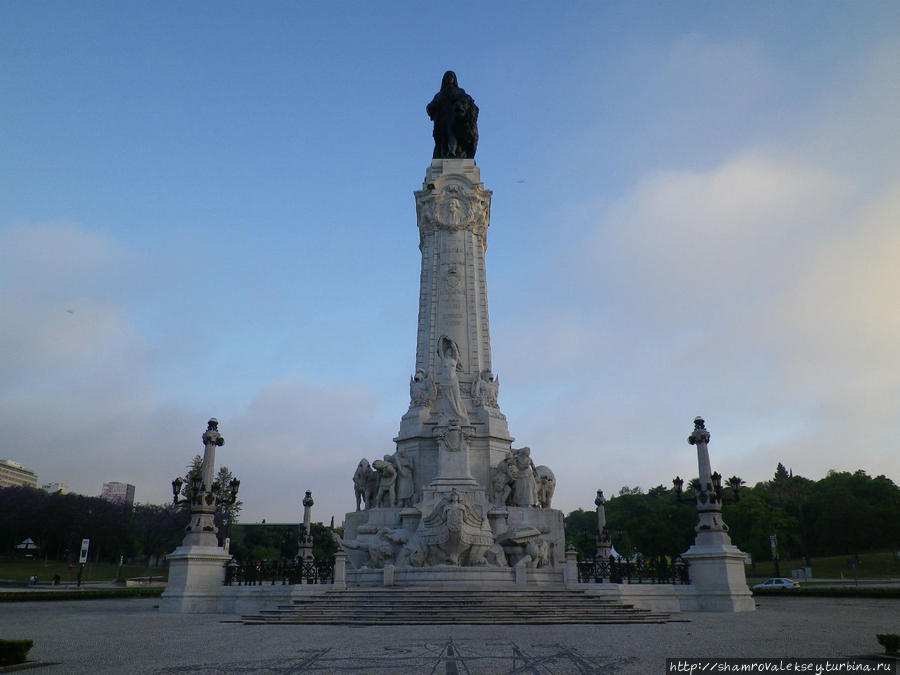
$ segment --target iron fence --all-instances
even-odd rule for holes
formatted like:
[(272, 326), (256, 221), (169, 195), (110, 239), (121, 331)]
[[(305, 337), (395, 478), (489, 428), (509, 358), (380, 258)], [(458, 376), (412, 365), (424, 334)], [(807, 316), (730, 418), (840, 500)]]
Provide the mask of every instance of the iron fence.
[(303, 583), (314, 584), (328, 584), (333, 583), (334, 575), (334, 558), (322, 560), (315, 559), (306, 561), (259, 561), (244, 563), (233, 561), (226, 566), (226, 571), (224, 585), (294, 585)]
[(607, 558), (583, 559), (577, 563), (579, 583), (615, 583), (690, 584), (688, 562), (680, 557), (670, 560), (665, 558), (628, 560), (611, 556)]

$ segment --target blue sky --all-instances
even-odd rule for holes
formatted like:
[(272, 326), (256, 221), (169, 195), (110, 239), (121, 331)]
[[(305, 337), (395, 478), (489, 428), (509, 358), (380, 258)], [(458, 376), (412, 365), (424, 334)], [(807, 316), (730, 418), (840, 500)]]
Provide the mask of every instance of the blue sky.
[(900, 275), (900, 142), (897, 135), (900, 8), (896, 3), (567, 3), (367, 3), (116, 3), (6, 2), (0, 10), (0, 352), (0, 456), (20, 461), (49, 480), (95, 495), (107, 479), (135, 483), (138, 501), (163, 502), (172, 479), (199, 449), (206, 418), (216, 415), (227, 441), (218, 458), (241, 477), (245, 520), (295, 521), (304, 489), (313, 490), (322, 520), (350, 509), (355, 463), (391, 452), (414, 363), (419, 261), (413, 197), (431, 157), (431, 129), (424, 108), (450, 68), (481, 108), (478, 162), (486, 187), (494, 191), (487, 258), (494, 363), (511, 432), (558, 475), (557, 507), (590, 507), (596, 488), (649, 487), (697, 472), (692, 448), (684, 442), (696, 413), (708, 419), (713, 467), (751, 483), (770, 477), (778, 461), (813, 479), (834, 468), (900, 477), (900, 321), (896, 309)]

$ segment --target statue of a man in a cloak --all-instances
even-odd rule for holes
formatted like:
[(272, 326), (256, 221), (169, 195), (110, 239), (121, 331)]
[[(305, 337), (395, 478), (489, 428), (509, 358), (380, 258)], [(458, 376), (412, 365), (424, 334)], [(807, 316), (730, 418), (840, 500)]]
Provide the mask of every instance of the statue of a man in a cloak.
[(426, 112), (434, 123), (433, 134), (435, 144), (433, 158), (474, 158), (478, 141), (477, 119), (479, 110), (471, 96), (458, 86), (456, 74), (452, 71), (447, 71), (443, 77), (441, 89), (426, 107)]

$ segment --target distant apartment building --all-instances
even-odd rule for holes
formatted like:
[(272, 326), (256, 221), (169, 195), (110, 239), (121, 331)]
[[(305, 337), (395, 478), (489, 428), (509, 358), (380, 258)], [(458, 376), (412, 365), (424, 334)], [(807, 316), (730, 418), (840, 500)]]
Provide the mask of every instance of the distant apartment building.
[(21, 464), (12, 460), (2, 459), (0, 462), (0, 488), (20, 486), (35, 488), (37, 487), (37, 475), (33, 472), (27, 469)]
[(102, 490), (100, 496), (102, 499), (113, 502), (132, 504), (134, 503), (135, 485), (118, 482), (108, 482), (103, 484)]
[(41, 489), (53, 494), (55, 493), (66, 494), (69, 492), (69, 486), (64, 483), (55, 482), (52, 482), (41, 485)]

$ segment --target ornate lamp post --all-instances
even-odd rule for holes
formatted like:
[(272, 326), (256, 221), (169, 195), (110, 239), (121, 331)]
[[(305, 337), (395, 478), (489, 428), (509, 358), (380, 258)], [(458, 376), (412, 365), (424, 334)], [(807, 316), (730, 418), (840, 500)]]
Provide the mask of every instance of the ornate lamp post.
[(722, 503), (722, 482), (721, 484), (722, 476), (718, 472), (714, 472), (711, 477), (713, 489), (720, 504)]
[(176, 479), (172, 481), (173, 497), (173, 505), (177, 505), (179, 502), (179, 497), (183, 483), (182, 479), (180, 477), (176, 477)]
[(683, 491), (684, 480), (679, 477), (681, 476), (676, 476), (673, 480), (673, 485), (676, 495), (678, 502), (681, 502)]
[(303, 561), (308, 561), (313, 559), (313, 540), (311, 534), (311, 508), (314, 503), (310, 490), (307, 490), (302, 503), (304, 510), (303, 524), (298, 542), (298, 560)]

